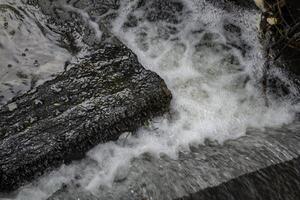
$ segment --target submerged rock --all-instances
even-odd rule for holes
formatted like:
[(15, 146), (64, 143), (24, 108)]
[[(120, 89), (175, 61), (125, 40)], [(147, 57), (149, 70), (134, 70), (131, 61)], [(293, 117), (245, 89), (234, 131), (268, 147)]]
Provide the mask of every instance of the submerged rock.
[[(84, 13), (76, 21), (72, 16), (77, 13), (72, 8), (70, 12), (59, 12), (56, 7), (52, 12), (49, 6), (49, 18), (46, 26), (56, 30), (66, 44), (66, 49), (73, 50), (76, 55), (83, 47), (77, 45), (76, 33), (83, 33), (83, 40), (86, 44), (85, 55), (78, 64), (71, 64), (70, 68), (52, 80), (21, 96), (15, 98), (0, 108), (0, 191), (10, 191), (15, 189), (25, 182), (31, 180), (40, 175), (46, 170), (83, 157), (88, 150), (100, 143), (115, 140), (124, 132), (135, 130), (147, 120), (167, 111), (171, 98), (171, 94), (164, 82), (158, 75), (142, 67), (135, 54), (126, 47), (99, 24), (99, 29), (91, 22), (87, 22)], [(52, 13), (59, 13), (62, 17), (54, 18)]]
[(289, 161), (274, 165), (268, 167), (248, 174), (243, 175), (227, 182), (221, 184), (217, 186), (209, 188), (179, 199), (177, 200), (241, 200), (239, 199), (248, 200), (254, 200), (261, 199), (266, 200), (270, 199), (275, 200), (292, 200), (300, 198), (300, 157), (298, 157)]
[(223, 9), (228, 10), (234, 12), (236, 6), (238, 6), (247, 9), (257, 9), (253, 0), (206, 0), (208, 1), (212, 3), (213, 3), (214, 6), (219, 7)]
[(211, 200), (242, 200), (270, 199), (283, 200), (290, 200), (299, 199), (300, 177), (299, 159), (300, 153), (299, 149), (300, 141), (300, 125), (298, 121), (294, 123), (280, 128), (268, 128), (263, 131), (254, 129), (249, 129), (246, 136), (233, 140), (229, 140), (222, 144), (215, 142), (208, 142), (204, 145), (191, 145), (189, 151), (180, 151), (177, 159), (173, 159), (162, 153), (159, 157), (149, 154), (144, 154), (132, 160), (130, 169), (126, 179), (121, 182), (115, 181), (110, 188), (101, 189), (101, 187), (91, 192), (71, 184), (59, 190), (51, 196), (48, 200), (62, 200), (66, 199), (75, 200), (79, 191), (81, 200), (94, 199), (129, 200), (152, 199), (158, 200), (161, 199), (169, 200), (173, 199), (200, 200), (204, 199)]

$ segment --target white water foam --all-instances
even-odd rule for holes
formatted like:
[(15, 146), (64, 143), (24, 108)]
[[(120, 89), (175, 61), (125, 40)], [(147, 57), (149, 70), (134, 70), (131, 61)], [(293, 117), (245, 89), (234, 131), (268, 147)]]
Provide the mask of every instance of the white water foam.
[[(96, 194), (99, 187), (104, 185), (111, 187), (115, 180), (126, 175), (129, 169), (131, 159), (147, 152), (157, 155), (164, 153), (176, 159), (177, 153), (181, 148), (188, 148), (188, 145), (193, 143), (200, 144), (207, 138), (221, 142), (244, 135), (248, 127), (261, 128), (271, 126), (278, 127), (293, 120), (296, 108), (290, 104), (289, 98), (278, 102), (269, 95), (269, 106), (265, 106), (265, 96), (259, 88), (258, 80), (262, 75), (263, 61), (257, 34), (257, 24), (259, 17), (257, 13), (241, 9), (233, 13), (214, 7), (209, 3), (203, 0), (184, 1), (187, 13), (183, 17), (181, 23), (174, 25), (164, 21), (152, 22), (142, 19), (135, 28), (123, 28), (129, 12), (143, 19), (144, 13), (140, 10), (133, 11), (138, 1), (123, 1), (117, 18), (113, 24), (113, 32), (138, 55), (140, 62), (147, 68), (156, 72), (165, 80), (173, 95), (170, 114), (153, 120), (146, 126), (140, 129), (135, 136), (126, 132), (118, 141), (99, 145), (89, 152), (86, 159), (68, 166), (63, 166), (59, 169), (22, 188), (15, 199), (45, 199), (60, 187), (62, 183), (78, 182), (85, 188)], [(251, 47), (244, 56), (241, 50), (233, 47), (217, 49), (228, 42), (229, 38), (224, 37), (223, 23), (225, 19), (241, 28), (241, 39)], [(161, 28), (169, 25), (175, 26), (179, 31), (165, 39), (160, 36)], [(206, 39), (215, 46), (205, 45)], [(80, 175), (79, 181), (74, 177)]]
[[(30, 6), (30, 13), (23, 10), (29, 9), (29, 7), (22, 6), (18, 7), (21, 4), (19, 0), (4, 0), (0, 2), (0, 25), (1, 23), (0, 36), (0, 104), (4, 103), (11, 98), (27, 91), (33, 87), (33, 81), (35, 86), (41, 84), (47, 80), (51, 79), (53, 75), (64, 70), (64, 63), (71, 58), (71, 56), (68, 51), (55, 45), (49, 38), (54, 38), (57, 36), (48, 34), (48, 32), (42, 30), (47, 30), (47, 27), (43, 26), (44, 19), (35, 14), (36, 10)], [(1, 101), (1, 95), (3, 95), (3, 99)], [(7, 27), (3, 26), (6, 22)], [(36, 23), (40, 21), (40, 25)]]

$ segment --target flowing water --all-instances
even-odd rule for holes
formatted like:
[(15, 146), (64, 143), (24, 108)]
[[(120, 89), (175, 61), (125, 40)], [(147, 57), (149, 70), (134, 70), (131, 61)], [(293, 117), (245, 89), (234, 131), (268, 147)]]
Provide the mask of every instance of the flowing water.
[(51, 42), (51, 38), (56, 38), (55, 34), (49, 34), (52, 32), (45, 32), (46, 27), (44, 26), (42, 16), (36, 15), (36, 12), (33, 8), (28, 10), (16, 1), (7, 1), (5, 0), (0, 2), (0, 61), (0, 105), (1, 105), (11, 98), (37, 86), (47, 80), (51, 79), (55, 74), (64, 70), (64, 63), (72, 57), (66, 50)]
[[(263, 129), (267, 127), (280, 127), (284, 124), (292, 122), (299, 107), (292, 97), (298, 95), (297, 90), (291, 86), (291, 95), (276, 99), (271, 93), (263, 94), (260, 81), (263, 75), (263, 67), (264, 61), (258, 37), (258, 24), (260, 17), (258, 11), (241, 8), (227, 9), (204, 0), (159, 1), (123, 0), (115, 16), (107, 25), (112, 33), (116, 36), (138, 55), (139, 60), (144, 67), (158, 73), (166, 82), (173, 95), (170, 112), (164, 116), (153, 120), (135, 134), (125, 132), (118, 141), (99, 145), (87, 153), (87, 158), (56, 170), (21, 188), (16, 194), (12, 194), (8, 199), (45, 199), (61, 187), (63, 183), (74, 183), (98, 196), (100, 189), (104, 193), (121, 181), (134, 173), (131, 163), (133, 159), (137, 159), (146, 153), (159, 157), (165, 155), (176, 161), (179, 152), (188, 149), (190, 145), (202, 144), (208, 139), (219, 143), (245, 135), (248, 128)], [(13, 0), (3, 0), (0, 5), (0, 67), (0, 103), (4, 103), (10, 98), (18, 93), (23, 93), (64, 70), (66, 62), (75, 62), (80, 56), (67, 51), (57, 40), (57, 35), (46, 27), (43, 17), (32, 7)], [(75, 3), (62, 1), (61, 6), (67, 11), (77, 12), (100, 39), (102, 33), (97, 23), (103, 22), (103, 16), (89, 14), (94, 5), (93, 0), (84, 8), (76, 7)], [(288, 83), (288, 78), (279, 70), (274, 70), (272, 76)]]

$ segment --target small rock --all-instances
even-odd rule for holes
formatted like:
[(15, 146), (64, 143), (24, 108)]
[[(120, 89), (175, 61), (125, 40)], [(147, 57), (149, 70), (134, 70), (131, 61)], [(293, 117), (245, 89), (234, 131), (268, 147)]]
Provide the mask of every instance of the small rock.
[(10, 31), (9, 34), (13, 36), (14, 34), (15, 36), (16, 31), (14, 30)]
[(116, 171), (114, 179), (115, 182), (120, 182), (124, 181), (127, 177), (129, 173), (129, 167), (127, 166), (119, 166)]
[(27, 79), (28, 77), (28, 75), (21, 71), (19, 71), (16, 73), (17, 77), (19, 77), (21, 79)]
[(4, 28), (7, 29), (8, 27), (8, 22), (4, 22)]
[(39, 66), (39, 64), (38, 60), (35, 60), (34, 62), (34, 66), (37, 67)]
[(36, 99), (35, 101), (34, 99), (34, 104), (37, 105), (42, 105), (44, 103), (40, 100)]
[(51, 90), (56, 91), (54, 92), (58, 92), (62, 91), (62, 88), (60, 88), (55, 85), (53, 85), (52, 87), (51, 85)]
[(278, 19), (274, 17), (269, 17), (268, 19), (267, 17), (267, 21), (270, 25), (274, 25), (278, 23)]
[(12, 111), (16, 109), (17, 108), (17, 104), (15, 103), (11, 103), (7, 105), (7, 106), (10, 112), (11, 111)]

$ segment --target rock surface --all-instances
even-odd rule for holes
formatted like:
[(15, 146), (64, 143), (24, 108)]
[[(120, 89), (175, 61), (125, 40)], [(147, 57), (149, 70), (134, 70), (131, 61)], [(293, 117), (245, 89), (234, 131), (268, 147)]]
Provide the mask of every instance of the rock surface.
[[(77, 53), (83, 49), (87, 52), (81, 59), (78, 64), (71, 64), (69, 69), (52, 80), (21, 96), (15, 98), (0, 108), (0, 191), (10, 191), (16, 188), (26, 181), (29, 181), (41, 174), (46, 170), (76, 159), (82, 158), (87, 150), (100, 143), (117, 139), (123, 132), (135, 130), (147, 120), (168, 110), (168, 106), (171, 99), (171, 94), (164, 82), (158, 75), (145, 69), (140, 65), (136, 56), (126, 47), (103, 28), (95, 30), (95, 24), (86, 24), (86, 18), (83, 16), (74, 21), (73, 15), (79, 13), (73, 12), (60, 13), (62, 17), (50, 18), (53, 13), (49, 13), (48, 27), (55, 27), (60, 37), (58, 40), (66, 41), (66, 48)], [(81, 31), (85, 32), (83, 39), (86, 45), (78, 46), (78, 40), (74, 36)]]
[(241, 200), (239, 199), (248, 200), (255, 200), (259, 199), (266, 200), (294, 200), (300, 198), (300, 156), (294, 159), (289, 161), (274, 165), (268, 167), (239, 177), (234, 179), (215, 187), (208, 188), (204, 190), (186, 197), (180, 198), (180, 200)]
[(262, 199), (284, 199), (293, 200), (299, 198), (300, 177), (299, 160), (300, 152), (299, 148), (300, 144), (300, 124), (296, 122), (279, 129), (267, 129), (263, 131), (253, 129), (248, 131), (246, 136), (233, 140), (227, 141), (222, 145), (212, 141), (207, 141), (206, 145), (194, 146), (190, 146), (190, 151), (180, 151), (178, 159), (175, 160), (165, 155), (158, 157), (149, 154), (145, 154), (137, 158), (132, 161), (130, 171), (126, 179), (120, 182), (114, 182), (112, 188), (103, 190), (101, 188), (93, 194), (75, 185), (69, 185), (56, 192), (49, 200), (62, 200), (64, 199), (75, 200), (79, 194), (81, 200), (96, 199), (122, 199), (126, 200), (145, 199), (225, 199), (238, 200), (243, 199), (247, 200)]
[(207, 0), (214, 4), (214, 6), (219, 7), (224, 9), (229, 10), (234, 12), (235, 6), (238, 6), (247, 9), (257, 9), (253, 0)]

